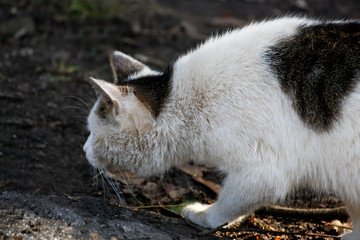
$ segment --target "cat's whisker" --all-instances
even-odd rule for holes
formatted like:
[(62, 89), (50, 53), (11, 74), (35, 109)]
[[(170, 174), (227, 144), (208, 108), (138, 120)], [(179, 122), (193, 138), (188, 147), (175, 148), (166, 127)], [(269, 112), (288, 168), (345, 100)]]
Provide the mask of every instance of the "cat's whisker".
[(81, 123), (85, 125), (87, 125), (88, 121), (87, 123), (87, 117), (81, 116), (70, 116), (67, 118), (72, 119), (76, 120), (76, 121)]
[(88, 111), (87, 111), (81, 107), (75, 106), (65, 106), (67, 107), (63, 107), (62, 110), (69, 109), (76, 109), (81, 111), (86, 114), (88, 114)]
[[(86, 102), (80, 98), (75, 96), (66, 96), (66, 98), (72, 98), (81, 102), (82, 104), (83, 102), (83, 105), (87, 107), (88, 111), (89, 113), (91, 109), (90, 106), (86, 103), (88, 102)], [(76, 103), (75, 100), (74, 102)]]
[(104, 191), (104, 198), (105, 196), (105, 192), (108, 191), (110, 193), (111, 192), (107, 184), (107, 182), (105, 178), (105, 173), (103, 169), (100, 169), (99, 172), (99, 176), (101, 176), (103, 189)]
[(133, 191), (132, 192), (132, 188), (129, 184), (129, 176), (125, 174), (121, 171), (119, 171), (119, 173), (121, 176), (125, 181), (125, 182), (127, 189), (129, 189), (131, 195), (138, 203), (143, 204), (140, 200), (137, 199)]
[(92, 179), (95, 180), (95, 179), (98, 180), (99, 176), (101, 176), (103, 174), (103, 170), (99, 170), (95, 168), (91, 168), (93, 169), (93, 174), (91, 175), (93, 175)]
[(97, 190), (99, 190), (99, 178), (100, 174), (98, 170), (96, 168), (92, 167), (91, 166), (91, 170), (90, 168), (92, 179), (91, 177), (92, 183), (92, 187), (93, 187)]
[(109, 184), (112, 188), (116, 194), (118, 198), (122, 205), (127, 205), (125, 200), (123, 196), (118, 183), (112, 179), (109, 178), (107, 179)]
[(87, 111), (88, 112), (90, 112), (89, 106), (88, 105), (83, 103), (84, 102), (73, 101), (72, 102), (81, 108)]
[(98, 177), (100, 174), (98, 170), (92, 167), (92, 174), (93, 172), (92, 177), (93, 175), (92, 179), (95, 183), (97, 187), (99, 184), (99, 179)]
[(99, 179), (101, 176), (100, 177), (101, 173), (100, 170), (97, 169), (91, 166), (90, 172), (91, 170), (91, 177), (92, 175), (91, 180), (93, 181), (93, 185), (96, 185), (97, 188), (99, 184)]
[(106, 175), (108, 174), (104, 173), (102, 175), (106, 181), (114, 191), (120, 201), (122, 205), (126, 205), (126, 202), (122, 195), (119, 185), (116, 181), (108, 176)]

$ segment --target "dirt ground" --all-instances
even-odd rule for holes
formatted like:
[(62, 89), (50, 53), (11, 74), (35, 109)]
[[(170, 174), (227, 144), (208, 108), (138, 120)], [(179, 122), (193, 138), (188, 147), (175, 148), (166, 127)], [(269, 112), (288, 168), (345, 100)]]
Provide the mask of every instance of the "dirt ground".
[[(269, 233), (234, 232), (199, 235), (202, 230), (188, 223), (171, 208), (161, 207), (157, 205), (180, 205), (188, 201), (214, 202), (216, 194), (212, 187), (221, 182), (223, 176), (210, 169), (200, 168), (202, 179), (211, 184), (205, 184), (182, 170), (174, 169), (162, 176), (145, 179), (129, 177), (127, 181), (119, 179), (116, 183), (121, 194), (120, 200), (111, 187), (107, 184), (91, 169), (82, 151), (82, 146), (87, 139), (86, 116), (96, 97), (87, 82), (89, 75), (112, 81), (112, 76), (108, 62), (108, 53), (117, 49), (129, 54), (161, 71), (178, 56), (213, 34), (253, 21), (291, 13), (330, 18), (360, 18), (360, 2), (356, 0), (330, 0), (318, 1), (296, 0), (172, 0), (155, 0), (111, 1), (117, 7), (105, 8), (100, 13), (87, 5), (81, 5), (81, 0), (73, 1), (76, 5), (68, 5), (49, 0), (0, 0), (0, 239), (201, 239), (233, 238), (244, 239), (331, 239), (323, 236), (317, 237)], [(321, 216), (314, 216), (306, 218), (280, 216), (258, 213), (249, 217), (240, 227), (305, 233), (309, 232), (332, 235), (338, 235), (339, 231), (333, 228), (327, 230), (323, 226), (331, 220)], [(328, 208), (341, 206), (341, 202), (334, 197), (310, 198), (307, 191), (295, 193), (287, 205), (304, 208)], [(346, 216), (333, 216), (345, 223)], [(70, 6), (70, 10), (63, 9)]]

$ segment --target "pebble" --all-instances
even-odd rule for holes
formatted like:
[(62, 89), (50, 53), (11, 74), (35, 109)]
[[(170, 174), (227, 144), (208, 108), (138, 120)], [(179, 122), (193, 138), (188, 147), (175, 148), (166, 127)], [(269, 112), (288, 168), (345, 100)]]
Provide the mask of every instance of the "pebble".
[(0, 23), (0, 35), (4, 34), (5, 35), (13, 35), (17, 38), (24, 36), (24, 35), (34, 33), (35, 29), (35, 23), (33, 19), (29, 16), (25, 16), (21, 17), (18, 17), (11, 19), (7, 21), (4, 21)]

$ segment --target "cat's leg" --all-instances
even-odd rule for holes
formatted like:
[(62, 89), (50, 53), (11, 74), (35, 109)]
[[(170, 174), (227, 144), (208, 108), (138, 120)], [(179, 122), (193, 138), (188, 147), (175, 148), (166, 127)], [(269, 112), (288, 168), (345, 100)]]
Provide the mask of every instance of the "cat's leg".
[(342, 235), (341, 238), (343, 240), (359, 240), (360, 238), (360, 203), (358, 204), (346, 204), (346, 207), (349, 214), (351, 218), (353, 226), (353, 231), (349, 233)]
[[(225, 223), (229, 223), (235, 220), (242, 220), (238, 217), (243, 217), (252, 212), (257, 208), (270, 200), (268, 194), (271, 187), (268, 183), (264, 183), (265, 179), (261, 179), (257, 176), (248, 172), (246, 177), (239, 179), (239, 175), (232, 176), (228, 176), (222, 191), (219, 196), (217, 201), (211, 205), (206, 205), (198, 203), (192, 204), (184, 208), (182, 213), (184, 217), (194, 223), (206, 228), (214, 228)], [(273, 199), (276, 196), (272, 196)]]

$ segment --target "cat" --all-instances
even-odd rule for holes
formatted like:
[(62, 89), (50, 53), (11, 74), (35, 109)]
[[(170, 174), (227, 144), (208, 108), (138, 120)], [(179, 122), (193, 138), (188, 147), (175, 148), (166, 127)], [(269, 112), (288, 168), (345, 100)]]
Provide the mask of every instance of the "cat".
[(328, 21), (295, 17), (284, 17), (251, 24), (211, 38), (179, 58), (163, 72), (157, 72), (122, 52), (116, 51), (109, 57), (115, 80), (114, 84), (91, 78), (91, 83), (98, 97), (88, 117), (88, 128), (91, 134), (83, 147), (88, 160), (93, 167), (112, 172), (124, 170), (143, 176), (148, 176), (162, 173), (189, 160), (215, 167), (227, 176), (223, 183), (223, 189), (215, 203), (210, 205), (195, 203), (185, 207), (182, 213), (185, 218), (205, 228), (211, 228), (240, 219), (263, 205), (277, 203), (285, 198), (288, 193), (299, 187), (308, 187), (319, 193), (334, 193), (343, 200), (354, 225), (353, 231), (341, 237), (347, 240), (360, 240), (360, 21)]

